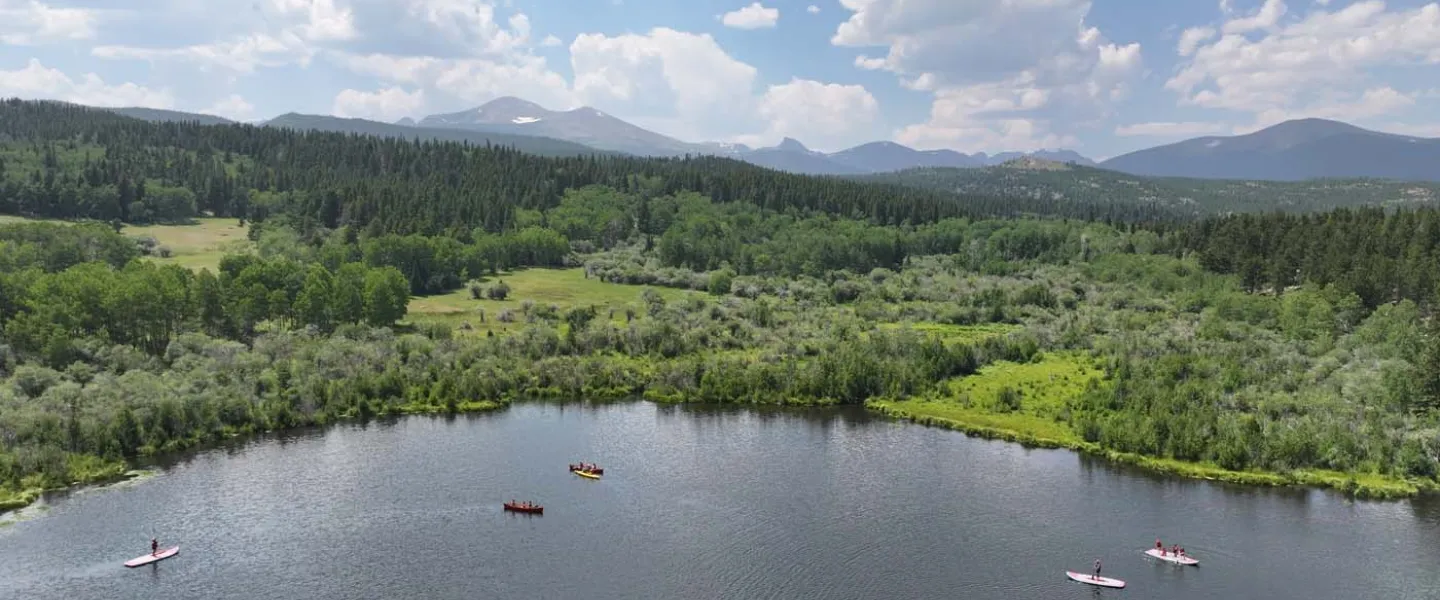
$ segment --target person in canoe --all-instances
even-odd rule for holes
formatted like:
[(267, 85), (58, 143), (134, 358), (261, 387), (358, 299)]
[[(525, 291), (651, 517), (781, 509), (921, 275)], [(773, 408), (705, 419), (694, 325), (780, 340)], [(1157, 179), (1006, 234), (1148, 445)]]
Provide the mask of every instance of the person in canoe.
[(159, 547), (157, 538), (152, 538), (151, 544), (152, 550), (152, 556), (157, 555), (158, 553), (158, 547)]

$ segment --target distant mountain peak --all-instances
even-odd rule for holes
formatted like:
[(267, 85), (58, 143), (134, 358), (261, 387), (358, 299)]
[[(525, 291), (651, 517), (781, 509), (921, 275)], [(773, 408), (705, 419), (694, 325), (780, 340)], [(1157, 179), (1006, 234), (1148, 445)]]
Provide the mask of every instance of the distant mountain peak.
[(496, 112), (505, 113), (521, 112), (546, 113), (550, 111), (535, 103), (513, 96), (503, 96), (494, 99), (476, 108), (475, 112), (482, 115)]
[(403, 117), (395, 122), (396, 125), (405, 126), (415, 126), (416, 122), (412, 118), (408, 117)]
[(805, 145), (791, 137), (785, 137), (778, 145), (774, 147), (777, 150), (786, 151), (803, 152), (808, 153), (810, 151)]

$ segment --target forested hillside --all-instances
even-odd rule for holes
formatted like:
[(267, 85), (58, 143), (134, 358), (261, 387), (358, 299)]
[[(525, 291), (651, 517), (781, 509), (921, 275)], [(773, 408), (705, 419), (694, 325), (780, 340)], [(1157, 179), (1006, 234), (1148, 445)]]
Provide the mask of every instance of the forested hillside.
[(1162, 214), (1144, 205), (1001, 198), (953, 194), (777, 173), (734, 160), (716, 158), (674, 159), (611, 157), (538, 158), (508, 149), (276, 129), (244, 125), (202, 126), (184, 123), (150, 123), (71, 105), (11, 100), (0, 106), (0, 161), (0, 212), (58, 218), (84, 218), (133, 222), (184, 220), (201, 212), (257, 220), (274, 213), (286, 213), (305, 226), (358, 226), (374, 232), (429, 233), (482, 227), (495, 233), (513, 225), (517, 209), (543, 210), (557, 204), (564, 190), (598, 183), (660, 196), (688, 189), (720, 202), (743, 201), (777, 211), (800, 210), (861, 217), (888, 224), (933, 222), (948, 216), (1002, 216), (1048, 214), (1096, 220), (1147, 221)]
[[(1081, 450), (1184, 474), (1260, 483), (1317, 483), (1364, 495), (1398, 496), (1436, 487), (1440, 420), (1440, 338), (1418, 325), (1433, 322), (1439, 211), (1428, 209), (1168, 220), (1133, 204), (992, 198), (781, 174), (721, 159), (539, 158), (504, 149), (258, 128), (151, 123), (58, 105), (12, 102), (3, 105), (3, 212), (103, 223), (0, 223), (0, 505), (23, 505), (43, 488), (117, 477), (134, 458), (242, 434), (374, 415), (494, 409), (535, 395), (575, 399), (642, 397), (657, 401), (859, 405), (981, 434)], [(182, 221), (204, 210), (248, 225), (249, 242), (203, 269), (169, 264), (157, 247), (124, 235), (124, 222)], [(511, 287), (523, 271), (562, 274), (549, 289)], [(1018, 218), (1025, 212), (1092, 218)]]
[(1429, 182), (1409, 182), (1374, 179), (1321, 179), (1294, 182), (1148, 177), (1077, 165), (1029, 160), (1015, 164), (974, 169), (926, 168), (854, 177), (860, 181), (885, 182), (933, 190), (975, 195), (1058, 200), (1086, 203), (1102, 200), (1124, 204), (1157, 204), (1178, 214), (1192, 217), (1235, 212), (1269, 212), (1306, 213), (1345, 207), (1368, 206), (1405, 207), (1434, 206), (1440, 202), (1440, 184)]

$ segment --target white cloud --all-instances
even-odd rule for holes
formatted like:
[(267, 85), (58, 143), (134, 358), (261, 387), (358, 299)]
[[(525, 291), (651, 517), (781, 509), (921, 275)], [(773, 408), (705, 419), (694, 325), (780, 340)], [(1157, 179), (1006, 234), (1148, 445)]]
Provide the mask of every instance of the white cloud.
[(205, 114), (211, 114), (237, 121), (248, 121), (254, 117), (254, 106), (238, 94), (231, 94), (219, 100), (210, 106), (198, 112)]
[(1186, 137), (1224, 133), (1231, 128), (1223, 123), (1205, 122), (1145, 122), (1117, 127), (1114, 131), (1115, 135), (1124, 137), (1141, 136), (1170, 137)]
[(544, 58), (525, 55), (490, 58), (446, 59), (375, 54), (360, 55), (341, 52), (330, 52), (325, 55), (328, 60), (352, 72), (376, 78), (386, 83), (406, 85), (434, 90), (452, 98), (471, 104), (478, 104), (499, 96), (512, 95), (528, 99), (552, 109), (566, 109), (575, 106), (575, 97), (563, 76), (550, 70)]
[(775, 8), (766, 8), (759, 2), (755, 2), (747, 6), (721, 15), (721, 21), (724, 26), (740, 29), (774, 28), (779, 18), (779, 10)]
[(666, 28), (657, 28), (645, 34), (628, 34), (612, 37), (601, 34), (581, 34), (570, 46), (573, 88), (580, 99), (616, 114), (653, 114), (648, 124), (685, 139), (698, 139), (727, 134), (746, 128), (746, 121), (753, 118), (755, 68), (728, 55), (710, 35), (682, 32)]
[(855, 58), (854, 65), (857, 67), (866, 70), (876, 70), (883, 69), (886, 65), (886, 60), (883, 58), (875, 58), (864, 55), (859, 55)]
[(1113, 102), (1125, 96), (1141, 62), (1140, 44), (1118, 44), (1108, 41), (1099, 30), (1084, 23), (1092, 2), (1082, 0), (841, 0), (841, 5), (854, 14), (837, 28), (831, 44), (850, 47), (886, 46), (889, 51), (882, 60), (862, 55), (854, 63), (860, 68), (888, 70), (900, 76), (904, 87), (933, 92), (935, 96), (929, 121), (905, 127), (895, 134), (899, 142), (924, 147), (951, 147), (968, 151), (1022, 150), (1076, 143), (1071, 130), (1107, 115)]
[(419, 19), (449, 39), (479, 54), (504, 54), (528, 45), (531, 31), (528, 17), (522, 13), (515, 13), (506, 20), (504, 25), (497, 19), (495, 6), (489, 2), (470, 0), (406, 0), (409, 16)]
[[(225, 2), (221, 0), (211, 0), (212, 4), (205, 8), (214, 13), (234, 13), (239, 11), (254, 12), (257, 20), (252, 23), (239, 17), (247, 15), (240, 12), (235, 21), (236, 27), (253, 26), (242, 33), (208, 42), (177, 47), (143, 47), (107, 44), (93, 47), (90, 55), (100, 58), (118, 60), (175, 61), (194, 64), (203, 70), (222, 70), (248, 74), (260, 67), (277, 67), (294, 64), (306, 67), (323, 44), (357, 39), (361, 35), (356, 28), (354, 7), (336, 5), (337, 0), (262, 0), (254, 2)], [(194, 5), (184, 5), (186, 10), (193, 9)]]
[(1268, 120), (1267, 116), (1312, 113), (1338, 114), (1333, 107), (1362, 107), (1366, 114), (1377, 116), (1409, 105), (1397, 99), (1403, 97), (1413, 102), (1411, 95), (1383, 91), (1367, 74), (1378, 67), (1396, 67), (1440, 64), (1440, 4), (1432, 3), (1410, 10), (1390, 10), (1379, 0), (1363, 0), (1333, 12), (1314, 10), (1297, 22), (1272, 26), (1266, 35), (1253, 40), (1234, 32), (1255, 30), (1264, 21), (1279, 21), (1267, 15), (1283, 14), (1283, 5), (1267, 3), (1255, 16), (1233, 19), (1222, 28), (1227, 32), (1218, 39), (1198, 45), (1190, 58), (1164, 86), (1180, 95), (1180, 104), (1247, 112), (1257, 116), (1257, 122)]
[(92, 48), (91, 54), (99, 58), (155, 61), (174, 60), (194, 63), (205, 69), (218, 68), (243, 73), (251, 73), (258, 67), (276, 67), (291, 64), (307, 65), (316, 51), (304, 40), (293, 32), (286, 31), (276, 36), (264, 33), (259, 33), (227, 41), (173, 48), (145, 48), (125, 46), (103, 45)]
[(1272, 30), (1287, 12), (1287, 8), (1283, 0), (1266, 0), (1260, 9), (1252, 16), (1234, 19), (1225, 23), (1223, 30), (1224, 34), (1238, 34), (1258, 30)]
[(542, 40), (541, 45), (545, 47), (556, 47), (562, 45), (563, 43), (561, 39), (553, 35), (548, 35)]
[(342, 117), (368, 119), (385, 122), (392, 122), (407, 116), (416, 116), (425, 104), (424, 91), (418, 89), (412, 92), (407, 92), (398, 87), (390, 87), (371, 92), (364, 92), (352, 89), (343, 90), (335, 97), (332, 108), (332, 114)]
[(1352, 121), (1361, 121), (1391, 114), (1413, 106), (1423, 93), (1403, 93), (1387, 85), (1368, 89), (1358, 94), (1329, 93), (1322, 99), (1304, 107), (1294, 109), (1274, 108), (1256, 113), (1254, 122), (1234, 128), (1234, 133), (1248, 133), (1288, 120), (1302, 118), (1321, 118)]
[(1440, 138), (1440, 123), (1419, 124), (1395, 122), (1388, 122), (1375, 125), (1375, 128), (1381, 131), (1403, 135), (1434, 138)]
[(340, 8), (335, 5), (335, 0), (269, 0), (270, 6), (281, 14), (296, 17), (304, 17), (302, 23), (296, 27), (296, 32), (305, 39), (315, 41), (347, 40), (355, 38), (357, 34), (355, 27), (353, 10), (349, 7)]
[(1191, 56), (1200, 44), (1212, 38), (1216, 33), (1214, 28), (1201, 26), (1184, 29), (1177, 44), (1177, 52), (1180, 56), (1185, 57)]
[(845, 85), (793, 78), (789, 83), (770, 86), (758, 103), (758, 114), (769, 123), (765, 133), (738, 137), (735, 141), (757, 146), (772, 145), (783, 137), (793, 137), (801, 140), (812, 148), (829, 151), (851, 146), (863, 133), (870, 133), (879, 116), (879, 104), (871, 93), (861, 85)]
[(115, 85), (107, 84), (97, 75), (92, 73), (73, 79), (57, 69), (47, 68), (37, 59), (31, 58), (26, 67), (12, 71), (0, 71), (0, 97), (18, 97), (30, 99), (52, 99), (94, 106), (116, 107), (133, 106), (156, 108), (172, 108), (175, 100), (168, 90), (155, 90), (130, 82)]
[(809, 5), (806, 9), (808, 13), (813, 14), (817, 14), (822, 10), (816, 5)]
[(0, 0), (0, 43), (11, 45), (33, 45), (50, 42), (90, 39), (96, 35), (97, 14), (94, 10), (71, 8), (55, 8), (35, 0)]

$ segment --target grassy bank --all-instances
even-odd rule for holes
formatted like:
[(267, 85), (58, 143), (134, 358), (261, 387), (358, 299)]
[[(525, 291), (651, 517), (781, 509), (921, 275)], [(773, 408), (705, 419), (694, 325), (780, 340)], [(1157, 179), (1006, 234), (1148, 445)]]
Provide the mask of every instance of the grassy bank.
[(1247, 485), (1273, 486), (1296, 485), (1332, 488), (1360, 499), (1396, 499), (1414, 496), (1423, 491), (1435, 491), (1434, 485), (1373, 473), (1346, 473), (1322, 470), (1302, 470), (1280, 473), (1255, 470), (1245, 471), (1228, 470), (1213, 464), (1196, 463), (1111, 450), (1085, 440), (1063, 419), (1066, 400), (1082, 392), (1088, 384), (1102, 385), (1101, 371), (1082, 354), (1051, 353), (1039, 362), (1024, 364), (1002, 362), (987, 366), (975, 375), (947, 382), (945, 393), (907, 400), (871, 400), (866, 407), (881, 413), (920, 424), (956, 430), (972, 436), (1014, 442), (1029, 447), (1069, 449), (1171, 475)]
[(141, 472), (130, 469), (124, 462), (107, 460), (89, 455), (71, 454), (66, 457), (67, 467), (70, 481), (59, 484), (44, 481), (38, 477), (29, 477), (22, 481), (20, 489), (12, 489), (0, 488), (0, 513), (23, 508), (36, 501), (44, 492), (88, 485), (102, 485), (124, 480), (137, 476)]

